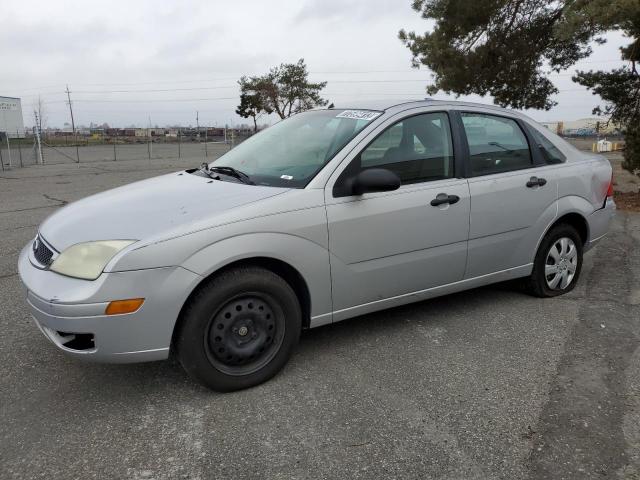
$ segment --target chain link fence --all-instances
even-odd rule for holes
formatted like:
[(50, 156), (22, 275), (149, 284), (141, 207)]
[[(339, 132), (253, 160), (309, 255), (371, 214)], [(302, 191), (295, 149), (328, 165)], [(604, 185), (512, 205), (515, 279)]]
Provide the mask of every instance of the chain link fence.
[(172, 137), (121, 137), (115, 136), (98, 138), (88, 137), (59, 136), (43, 134), (40, 139), (40, 147), (36, 135), (29, 135), (23, 138), (11, 138), (0, 132), (0, 162), (3, 171), (41, 164), (86, 163), (110, 161), (170, 159), (192, 159), (196, 161), (206, 161), (211, 155), (212, 159), (219, 156), (221, 151), (228, 150), (248, 137), (249, 135), (221, 137), (206, 137), (202, 135), (180, 135)]

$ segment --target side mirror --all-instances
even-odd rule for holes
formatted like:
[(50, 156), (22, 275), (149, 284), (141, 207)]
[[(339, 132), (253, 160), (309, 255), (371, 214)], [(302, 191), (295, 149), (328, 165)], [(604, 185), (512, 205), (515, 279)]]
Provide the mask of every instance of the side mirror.
[(401, 182), (399, 177), (396, 174), (389, 170), (380, 168), (371, 168), (362, 171), (351, 180), (351, 191), (352, 195), (360, 195), (367, 193), (390, 191), (397, 190), (400, 186)]

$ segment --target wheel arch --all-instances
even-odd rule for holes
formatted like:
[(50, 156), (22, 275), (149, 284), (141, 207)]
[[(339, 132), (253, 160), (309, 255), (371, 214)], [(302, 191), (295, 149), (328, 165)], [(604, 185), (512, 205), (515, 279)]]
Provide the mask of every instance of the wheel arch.
[(588, 243), (589, 235), (589, 227), (587, 219), (580, 213), (576, 212), (571, 212), (565, 214), (560, 217), (549, 227), (548, 231), (557, 225), (562, 224), (567, 224), (575, 228), (579, 235), (584, 247)]
[(310, 324), (311, 312), (311, 298), (309, 288), (305, 279), (297, 269), (288, 263), (280, 259), (266, 256), (255, 256), (235, 260), (222, 266), (203, 277), (188, 295), (182, 306), (174, 327), (173, 337), (180, 326), (183, 315), (185, 309), (191, 300), (206, 283), (212, 278), (232, 269), (244, 267), (259, 267), (272, 272), (284, 279), (294, 292), (300, 303), (303, 316), (302, 323), (303, 328), (308, 328)]
[(538, 239), (534, 253), (537, 252), (543, 240), (549, 231), (557, 225), (563, 224), (567, 224), (575, 228), (577, 231), (585, 248), (588, 244), (590, 233), (589, 225), (587, 217), (590, 212), (580, 203), (576, 206), (584, 208), (576, 208), (575, 201), (572, 200), (572, 208), (563, 209), (561, 204), (558, 205), (558, 214), (549, 224)]
[(241, 259), (231, 262), (210, 275), (216, 275), (233, 268), (253, 266), (263, 268), (272, 272), (284, 279), (294, 291), (300, 303), (303, 315), (303, 328), (309, 328), (311, 312), (311, 299), (309, 287), (303, 275), (294, 267), (290, 264), (280, 259), (264, 256), (259, 256)]

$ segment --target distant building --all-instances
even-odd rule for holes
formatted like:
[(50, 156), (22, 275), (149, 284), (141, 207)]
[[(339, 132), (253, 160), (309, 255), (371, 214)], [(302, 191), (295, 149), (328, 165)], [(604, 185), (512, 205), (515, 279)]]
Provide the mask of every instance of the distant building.
[(541, 122), (543, 126), (559, 135), (572, 136), (585, 136), (606, 135), (610, 135), (616, 133), (618, 127), (611, 122), (607, 125), (607, 121), (600, 118), (585, 118), (571, 121), (545, 122)]
[(559, 135), (563, 135), (563, 129), (564, 129), (562, 120), (561, 122), (541, 122), (542, 125), (549, 130)]
[(215, 127), (213, 128), (207, 128), (207, 136), (210, 137), (220, 137), (224, 136), (224, 129), (222, 128)]
[(22, 109), (21, 104), (21, 98), (5, 97), (0, 96), (0, 131), (12, 138), (18, 137), (22, 138), (25, 134)]

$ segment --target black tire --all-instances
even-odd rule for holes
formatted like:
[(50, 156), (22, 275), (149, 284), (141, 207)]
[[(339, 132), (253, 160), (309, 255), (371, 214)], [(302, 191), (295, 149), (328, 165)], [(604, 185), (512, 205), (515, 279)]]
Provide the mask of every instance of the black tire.
[[(551, 228), (544, 237), (539, 247), (535, 257), (532, 274), (525, 281), (525, 290), (532, 295), (543, 298), (561, 295), (569, 292), (573, 290), (579, 279), (583, 261), (583, 245), (580, 236), (575, 228), (567, 224), (560, 224)], [(555, 288), (549, 284), (548, 279), (552, 284), (556, 274), (546, 275), (546, 266), (553, 267), (553, 264), (548, 264), (548, 259), (552, 246), (557, 246), (563, 238), (571, 240), (576, 250), (576, 258), (575, 271), (569, 283), (566, 287), (562, 287), (562, 280)], [(567, 270), (566, 263), (564, 269)]]
[(243, 267), (226, 271), (215, 276), (199, 287), (183, 310), (173, 341), (174, 350), (183, 368), (195, 379), (213, 390), (225, 392), (252, 387), (268, 380), (281, 370), (288, 360), (300, 337), (302, 318), (301, 308), (296, 294), (286, 281), (271, 271), (257, 267)]

